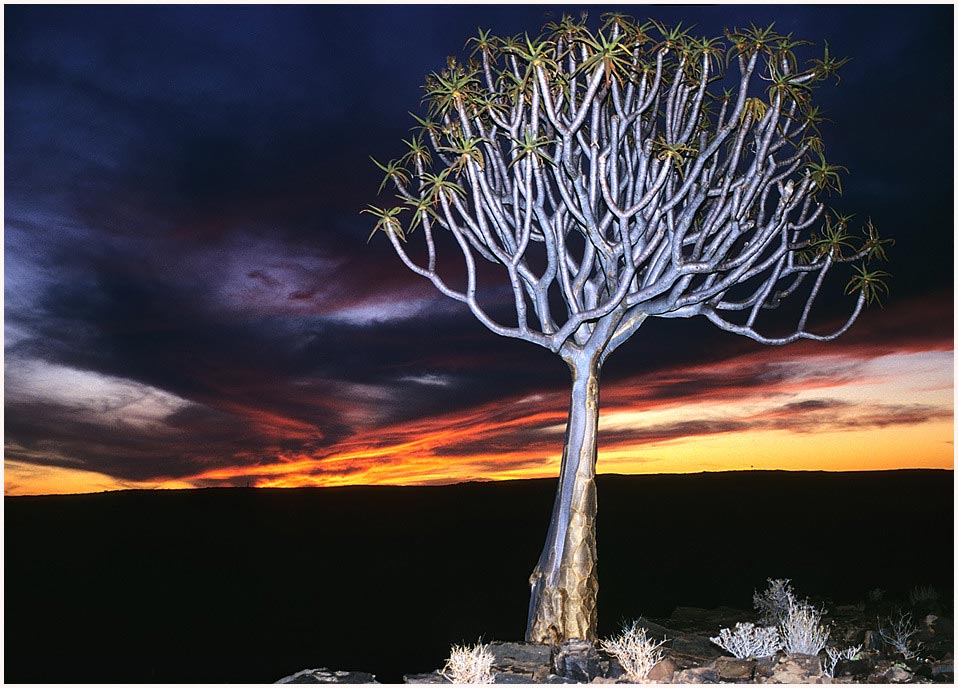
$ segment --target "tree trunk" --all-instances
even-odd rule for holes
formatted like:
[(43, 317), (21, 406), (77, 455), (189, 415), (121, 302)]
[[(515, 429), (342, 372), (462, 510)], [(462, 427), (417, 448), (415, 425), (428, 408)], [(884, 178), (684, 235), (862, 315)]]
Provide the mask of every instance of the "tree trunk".
[(569, 363), (573, 378), (570, 408), (557, 492), (545, 546), (530, 580), (532, 590), (526, 634), (527, 642), (556, 643), (572, 638), (595, 640), (597, 621), (596, 607), (597, 589), (595, 521), (597, 509), (595, 475), (599, 410), (599, 357), (584, 353)]

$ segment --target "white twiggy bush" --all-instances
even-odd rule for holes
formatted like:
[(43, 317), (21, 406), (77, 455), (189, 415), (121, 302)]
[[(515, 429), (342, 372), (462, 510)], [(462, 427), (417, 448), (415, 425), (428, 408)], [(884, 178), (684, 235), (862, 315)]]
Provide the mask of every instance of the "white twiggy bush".
[(909, 593), (909, 601), (913, 607), (923, 604), (930, 603), (935, 604), (938, 600), (939, 594), (932, 586), (915, 586)]
[(492, 665), (495, 658), (486, 645), (478, 643), (474, 646), (453, 646), (449, 657), (441, 674), (451, 682), (455, 684), (486, 684), (493, 683)]
[(794, 598), (792, 587), (789, 585), (790, 579), (774, 579), (767, 579), (769, 586), (764, 592), (755, 591), (753, 595), (753, 604), (755, 609), (760, 615), (759, 622), (764, 625), (776, 625), (781, 623), (787, 615), (789, 607), (789, 600)]
[(831, 630), (820, 623), (822, 614), (812, 605), (806, 601), (798, 601), (789, 593), (788, 608), (787, 613), (779, 628), (785, 651), (792, 654), (818, 655), (825, 646)]
[(912, 623), (912, 615), (898, 611), (897, 619), (887, 618), (887, 627), (879, 621), (879, 635), (886, 644), (901, 654), (906, 659), (913, 659), (921, 648), (922, 643), (913, 641), (912, 636), (916, 634), (918, 630)]
[(662, 659), (662, 653), (659, 648), (664, 644), (665, 640), (657, 642), (647, 636), (647, 628), (637, 626), (638, 622), (634, 621), (629, 625), (624, 627), (622, 632), (618, 635), (600, 642), (600, 649), (614, 656), (622, 667), (629, 681), (636, 682), (645, 680), (649, 672), (656, 663)]
[(773, 655), (784, 646), (777, 627), (758, 627), (750, 623), (736, 623), (734, 631), (728, 628), (720, 629), (718, 637), (711, 637), (710, 641), (740, 659), (768, 657)]
[(858, 656), (863, 646), (860, 644), (856, 646), (850, 646), (844, 649), (840, 649), (832, 647), (826, 647), (825, 650), (828, 658), (823, 664), (823, 670), (826, 676), (834, 679), (834, 672), (839, 660), (853, 660)]

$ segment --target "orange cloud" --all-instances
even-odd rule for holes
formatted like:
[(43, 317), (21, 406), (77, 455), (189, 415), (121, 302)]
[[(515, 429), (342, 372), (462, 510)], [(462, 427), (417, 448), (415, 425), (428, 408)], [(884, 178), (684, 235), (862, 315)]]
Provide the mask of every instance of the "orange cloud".
[[(857, 355), (854, 350), (827, 351), (819, 346), (798, 357), (792, 351), (769, 349), (712, 364), (656, 372), (603, 383), (598, 471), (620, 473), (673, 473), (746, 469), (853, 470), (954, 467), (951, 351), (931, 351)], [(558, 389), (529, 396), (506, 398), (471, 408), (360, 431), (323, 450), (280, 451), (282, 438), (316, 439), (321, 436), (316, 426), (244, 406), (230, 407), (278, 442), (273, 453), (253, 463), (219, 466), (159, 486), (250, 484), (263, 487), (335, 486), (365, 484), (411, 485), (557, 476), (562, 449), (568, 390)], [(15, 479), (6, 481), (7, 494), (27, 493), (51, 482), (61, 469), (48, 469), (43, 480), (26, 481), (20, 468), (14, 468)], [(101, 481), (88, 484), (107, 490), (138, 485)], [(71, 472), (68, 485), (84, 485), (80, 476)]]
[[(939, 385), (928, 385), (927, 369), (941, 362), (922, 360), (931, 354), (907, 354), (872, 364), (847, 354), (808, 356), (799, 359), (762, 352), (712, 365), (668, 371), (604, 384), (598, 472), (634, 473), (756, 469), (859, 470), (911, 467), (952, 468), (952, 404), (941, 392), (951, 390), (947, 375), (939, 375)], [(258, 486), (330, 486), (356, 484), (426, 484), (555, 476), (559, 467), (567, 409), (566, 390), (504, 400), (474, 408), (358, 433), (322, 455), (298, 455), (269, 465), (219, 469), (196, 475), (194, 481), (225, 480), (241, 475), (251, 477)]]

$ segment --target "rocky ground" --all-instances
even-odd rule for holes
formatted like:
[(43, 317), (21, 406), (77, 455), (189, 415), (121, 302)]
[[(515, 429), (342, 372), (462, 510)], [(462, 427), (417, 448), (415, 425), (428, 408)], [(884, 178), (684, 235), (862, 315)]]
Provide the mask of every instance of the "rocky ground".
[[(825, 652), (818, 656), (779, 653), (759, 660), (734, 658), (710, 641), (721, 628), (733, 628), (737, 622), (755, 621), (755, 613), (724, 607), (709, 610), (678, 606), (668, 619), (639, 619), (639, 623), (655, 640), (664, 640), (662, 660), (652, 668), (647, 682), (664, 684), (741, 683), (793, 684), (798, 683), (954, 683), (953, 652), (953, 623), (950, 614), (939, 605), (913, 605), (907, 612), (916, 632), (909, 640), (918, 653), (908, 659), (888, 646), (882, 639), (878, 628), (888, 627), (887, 620), (897, 616), (897, 609), (879, 603), (831, 607), (822, 621), (830, 627), (829, 645), (838, 648), (861, 645), (862, 649), (854, 660), (839, 660), (832, 668)], [(569, 641), (558, 646), (497, 642), (488, 645), (496, 659), (493, 665), (494, 683), (629, 683), (619, 663), (584, 641)], [(277, 683), (376, 683), (374, 675), (366, 673), (318, 669), (301, 671)], [(438, 670), (430, 673), (404, 676), (407, 684), (450, 683)]]

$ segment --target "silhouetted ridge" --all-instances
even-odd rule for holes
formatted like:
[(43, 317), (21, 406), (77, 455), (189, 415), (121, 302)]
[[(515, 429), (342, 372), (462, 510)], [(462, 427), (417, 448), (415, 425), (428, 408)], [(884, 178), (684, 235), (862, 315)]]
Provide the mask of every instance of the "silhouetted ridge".
[[(387, 681), (440, 667), (451, 643), (522, 639), (528, 602), (528, 578), (544, 541), (556, 479), (476, 482), (438, 487), (371, 487), (133, 491), (67, 496), (5, 498), (5, 673), (9, 682), (270, 682), (303, 668), (323, 666), (370, 671)], [(599, 631), (603, 636), (617, 631), (621, 621), (639, 616), (666, 616), (677, 605), (750, 607), (752, 591), (771, 577), (791, 577), (801, 594), (854, 602), (876, 587), (901, 592), (920, 584), (950, 589), (953, 578), (953, 472), (907, 470), (857, 473), (750, 472), (598, 477)]]

